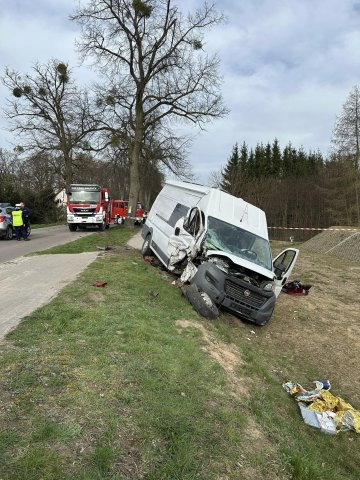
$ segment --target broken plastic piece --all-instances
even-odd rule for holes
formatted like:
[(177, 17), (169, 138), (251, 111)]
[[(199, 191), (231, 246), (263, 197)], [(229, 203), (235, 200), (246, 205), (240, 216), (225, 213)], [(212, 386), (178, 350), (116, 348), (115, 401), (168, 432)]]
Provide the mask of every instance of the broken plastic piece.
[(93, 286), (98, 287), (105, 287), (107, 284), (107, 282), (95, 282), (97, 283), (93, 284)]
[(97, 250), (106, 251), (110, 250), (113, 248), (109, 246), (96, 246)]

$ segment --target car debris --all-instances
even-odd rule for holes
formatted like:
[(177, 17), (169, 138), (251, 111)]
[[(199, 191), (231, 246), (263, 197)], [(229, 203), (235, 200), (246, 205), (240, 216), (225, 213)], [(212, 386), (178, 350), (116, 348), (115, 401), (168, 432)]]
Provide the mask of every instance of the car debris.
[(293, 280), (295, 281), (287, 282), (283, 287), (281, 291), (290, 295), (299, 296), (307, 296), (309, 293), (309, 291), (312, 286), (311, 284), (302, 284), (300, 280)]
[(151, 291), (148, 292), (149, 297), (154, 298), (156, 298), (159, 294), (159, 292)]
[(93, 284), (93, 286), (98, 287), (105, 287), (107, 284), (107, 282), (97, 282)]
[(303, 420), (308, 425), (319, 429), (325, 433), (332, 434), (336, 434), (340, 432), (350, 430), (360, 434), (360, 411), (356, 410), (352, 405), (346, 402), (340, 397), (335, 396), (329, 391), (331, 387), (329, 380), (324, 380), (320, 381), (315, 381), (315, 389), (308, 391), (299, 384), (295, 384), (291, 382), (283, 383), (283, 388), (298, 402)]
[(225, 308), (235, 315), (258, 325), (265, 325), (271, 318), (277, 297), (286, 283), (295, 264), (299, 250), (289, 247), (272, 260), (265, 212), (240, 198), (235, 197), (221, 190), (187, 182), (167, 181), (154, 203), (142, 231), (143, 240), (142, 255), (146, 259), (154, 254), (168, 271), (180, 275), (180, 280), (184, 285), (185, 295), (196, 311), (207, 318), (215, 318), (219, 313), (219, 308)]
[(102, 251), (107, 251), (112, 250), (112, 247), (107, 245), (108, 246), (98, 246), (97, 244), (96, 249)]

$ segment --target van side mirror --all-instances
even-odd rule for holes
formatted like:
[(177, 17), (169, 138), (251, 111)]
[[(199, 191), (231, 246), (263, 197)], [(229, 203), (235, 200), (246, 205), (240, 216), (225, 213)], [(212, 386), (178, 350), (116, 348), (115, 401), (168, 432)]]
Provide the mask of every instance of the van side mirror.
[(180, 227), (176, 227), (175, 230), (174, 234), (176, 235), (174, 236), (179, 236), (180, 232)]

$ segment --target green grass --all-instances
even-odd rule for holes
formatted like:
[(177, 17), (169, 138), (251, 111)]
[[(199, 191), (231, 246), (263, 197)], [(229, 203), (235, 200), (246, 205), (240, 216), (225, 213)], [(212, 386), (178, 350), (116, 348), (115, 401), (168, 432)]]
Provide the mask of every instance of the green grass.
[[(258, 336), (246, 340), (253, 326), (236, 323), (232, 317), (223, 314), (215, 323), (200, 319), (177, 290), (162, 278), (162, 273), (143, 261), (138, 253), (120, 246), (134, 231), (121, 228), (95, 234), (68, 245), (50, 250), (57, 253), (87, 251), (107, 242), (115, 248), (92, 263), (75, 283), (67, 287), (49, 304), (28, 317), (8, 336), (9, 342), (3, 345), (0, 360), (2, 403), (0, 422), (0, 478), (4, 480), (71, 480), (198, 480), (276, 479), (287, 480), (357, 480), (360, 469), (359, 438), (351, 434), (327, 436), (303, 424), (296, 403), (283, 391), (279, 377), (272, 368), (280, 366), (295, 375), (291, 379), (302, 382), (309, 378), (318, 378), (323, 369), (309, 358), (298, 359), (286, 350), (273, 349), (271, 339), (261, 343)], [(243, 361), (230, 375), (202, 349), (207, 345), (198, 328), (180, 328), (175, 321), (184, 319), (203, 326), (214, 339), (212, 347), (221, 349), (226, 360), (226, 347), (236, 347)], [(249, 393), (243, 395), (231, 382), (239, 378)], [(271, 324), (264, 329), (255, 329), (258, 335), (272, 333)], [(98, 279), (108, 282), (105, 288), (91, 287)], [(159, 293), (155, 299), (149, 296), (150, 289)]]
[[(122, 226), (120, 227), (117, 226), (101, 232), (96, 232), (90, 235), (78, 239), (66, 244), (54, 247), (31, 254), (29, 255), (59, 254), (66, 253), (81, 253), (85, 252), (96, 251), (98, 246), (109, 246), (114, 249), (126, 243), (138, 230), (137, 228), (127, 227)], [(76, 233), (74, 233), (75, 237)]]
[[(48, 305), (27, 318), (9, 337), (10, 342), (1, 358), (0, 368), (6, 415), (2, 418), (0, 431), (13, 432), (1, 440), (2, 450), (1, 479), (66, 479), (70, 478), (101, 479), (145, 478), (150, 479), (215, 479), (240, 458), (243, 428), (246, 424), (246, 413), (240, 409), (240, 400), (226, 394), (226, 378), (221, 368), (200, 349), (201, 337), (196, 329), (180, 329), (174, 321), (184, 318), (197, 322), (197, 317), (175, 288), (166, 283), (155, 269), (142, 262), (136, 252), (124, 250), (116, 255), (107, 255), (93, 263), (75, 284), (67, 288)], [(90, 286), (100, 278), (109, 282), (105, 289), (97, 289)], [(155, 299), (148, 296), (149, 289), (160, 293)]]

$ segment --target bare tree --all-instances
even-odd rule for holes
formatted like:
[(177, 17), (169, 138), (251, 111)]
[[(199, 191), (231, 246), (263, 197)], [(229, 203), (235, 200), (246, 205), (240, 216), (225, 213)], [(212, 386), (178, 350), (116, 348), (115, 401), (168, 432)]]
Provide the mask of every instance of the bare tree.
[(344, 157), (352, 157), (354, 165), (357, 169), (360, 167), (360, 91), (358, 86), (354, 86), (343, 106), (342, 112), (336, 121), (333, 133), (332, 143), (337, 153)]
[(94, 57), (96, 65), (105, 76), (109, 89), (104, 101), (120, 126), (119, 131), (123, 134), (125, 128), (129, 143), (130, 177), (130, 205), (134, 212), (139, 195), (140, 183), (139, 167), (144, 141), (149, 131), (156, 127), (158, 137), (162, 134), (164, 139), (173, 125), (174, 119), (191, 122), (202, 127), (206, 121), (222, 116), (226, 113), (219, 94), (218, 58), (214, 56), (206, 56), (203, 51), (203, 36), (206, 31), (223, 20), (212, 5), (205, 4), (193, 14), (183, 16), (171, 0), (91, 0), (84, 6), (80, 6), (71, 18), (82, 26), (82, 37), (77, 46), (83, 57)]
[(223, 169), (222, 167), (218, 170), (216, 170), (210, 171), (208, 178), (208, 183), (211, 187), (216, 188), (221, 188), (222, 178), (223, 180), (222, 173)]
[(360, 225), (360, 200), (359, 196), (360, 172), (360, 91), (358, 86), (354, 86), (343, 106), (342, 114), (337, 118), (334, 129), (332, 141), (335, 152), (342, 160), (350, 160), (353, 164), (355, 169), (353, 178), (351, 182), (353, 185), (356, 201), (357, 221)]
[(89, 136), (96, 130), (98, 121), (92, 116), (90, 103), (87, 94), (77, 88), (71, 78), (71, 72), (66, 64), (53, 60), (44, 65), (36, 64), (31, 75), (22, 76), (17, 72), (7, 69), (3, 78), (3, 82), (10, 90), (15, 100), (9, 100), (6, 115), (10, 122), (11, 130), (19, 134), (23, 144), (17, 151), (26, 151), (32, 154), (47, 153), (54, 161), (54, 167), (61, 175), (66, 186), (72, 182), (75, 153), (86, 147)]

